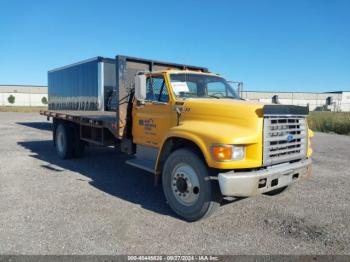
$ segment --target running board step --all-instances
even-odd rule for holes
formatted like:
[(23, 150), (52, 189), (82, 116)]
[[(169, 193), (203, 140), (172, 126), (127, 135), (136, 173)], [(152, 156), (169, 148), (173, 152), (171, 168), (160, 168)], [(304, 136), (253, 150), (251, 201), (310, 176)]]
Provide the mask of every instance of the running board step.
[(126, 161), (126, 164), (139, 168), (152, 173), (155, 173), (155, 168), (154, 170), (155, 165), (154, 161), (142, 159), (135, 158)]

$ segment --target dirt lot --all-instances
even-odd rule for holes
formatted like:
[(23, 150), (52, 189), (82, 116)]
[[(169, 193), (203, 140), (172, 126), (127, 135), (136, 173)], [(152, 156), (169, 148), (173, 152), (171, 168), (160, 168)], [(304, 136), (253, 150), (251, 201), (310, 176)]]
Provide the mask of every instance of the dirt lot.
[(176, 218), (165, 202), (161, 187), (153, 188), (153, 180), (150, 174), (124, 164), (126, 157), (107, 148), (89, 148), (87, 154), (81, 159), (62, 161), (56, 156), (51, 140), (50, 123), (36, 113), (0, 113), (0, 254), (199, 254), (350, 254), (350, 137), (335, 135), (317, 134), (313, 140), (314, 154), (313, 178), (296, 185), (283, 194), (275, 197), (262, 196), (237, 201), (223, 206), (211, 218), (195, 223), (188, 223)]

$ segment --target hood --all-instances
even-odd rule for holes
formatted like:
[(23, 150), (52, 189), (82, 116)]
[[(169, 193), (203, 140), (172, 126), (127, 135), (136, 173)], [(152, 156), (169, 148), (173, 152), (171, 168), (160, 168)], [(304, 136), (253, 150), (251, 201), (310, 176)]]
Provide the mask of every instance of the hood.
[[(253, 155), (257, 152), (262, 153), (262, 147), (261, 143), (262, 139), (263, 117), (263, 110), (264, 104), (242, 100), (230, 99), (215, 99), (207, 98), (205, 99), (192, 99), (178, 100), (175, 104), (176, 107), (182, 108), (182, 112), (179, 120), (179, 124), (173, 128), (174, 136), (180, 136), (190, 139), (198, 144), (202, 144), (204, 148), (213, 144), (243, 144), (247, 145), (247, 159), (254, 159)], [(260, 162), (255, 163), (257, 166), (261, 164)], [(189, 133), (191, 136), (186, 137)], [(263, 158), (259, 156), (258, 159)]]
[(225, 123), (229, 124), (231, 122), (237, 125), (248, 127), (255, 127), (257, 121), (253, 121), (263, 117), (263, 108), (265, 104), (261, 103), (234, 99), (187, 99), (177, 103), (178, 104), (183, 102), (183, 114), (184, 120), (204, 120)]

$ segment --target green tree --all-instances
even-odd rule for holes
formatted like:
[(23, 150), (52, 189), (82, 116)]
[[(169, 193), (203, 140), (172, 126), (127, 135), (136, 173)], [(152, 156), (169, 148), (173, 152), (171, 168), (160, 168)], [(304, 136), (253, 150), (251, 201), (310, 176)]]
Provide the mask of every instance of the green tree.
[(41, 102), (46, 105), (48, 102), (47, 98), (46, 97), (42, 97)]
[(15, 102), (15, 96), (11, 95), (8, 97), (8, 101), (10, 104), (14, 104)]

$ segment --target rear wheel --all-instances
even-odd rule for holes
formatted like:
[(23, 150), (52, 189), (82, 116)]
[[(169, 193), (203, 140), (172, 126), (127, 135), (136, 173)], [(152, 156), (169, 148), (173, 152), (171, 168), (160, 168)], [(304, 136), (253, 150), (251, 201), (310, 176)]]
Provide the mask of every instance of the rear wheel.
[(171, 208), (180, 216), (188, 221), (195, 221), (209, 216), (220, 205), (221, 199), (221, 194), (218, 187), (217, 181), (211, 181), (208, 168), (197, 154), (188, 149), (179, 149), (172, 153), (168, 158), (165, 163), (163, 171), (162, 180), (164, 193)]
[(73, 157), (77, 157), (76, 158), (80, 157), (84, 154), (85, 148), (87, 143), (84, 141), (80, 139), (79, 128), (79, 126), (77, 125), (71, 126), (71, 132), (73, 132), (73, 140), (74, 146), (73, 153)]
[(68, 126), (62, 123), (60, 123), (57, 127), (55, 134), (55, 139), (56, 151), (59, 157), (63, 159), (68, 159), (72, 157), (73, 153), (73, 141), (71, 132), (69, 132), (69, 130)]
[(78, 138), (76, 138), (75, 143), (75, 147), (73, 152), (73, 156), (77, 158), (83, 156), (83, 155), (85, 151), (86, 143)]

